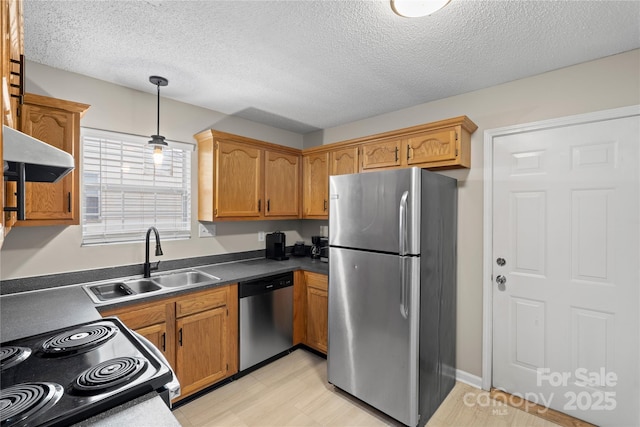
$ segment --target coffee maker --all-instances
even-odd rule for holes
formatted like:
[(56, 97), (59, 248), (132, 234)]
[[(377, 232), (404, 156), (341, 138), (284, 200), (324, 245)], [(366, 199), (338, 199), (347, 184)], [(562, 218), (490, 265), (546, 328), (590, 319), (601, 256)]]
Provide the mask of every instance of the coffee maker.
[(274, 232), (266, 235), (266, 258), (270, 259), (279, 260), (286, 260), (290, 258), (285, 255), (286, 245), (286, 237), (285, 233), (279, 232)]
[(319, 259), (324, 262), (328, 262), (328, 238), (321, 236), (312, 236), (311, 257), (313, 259)]

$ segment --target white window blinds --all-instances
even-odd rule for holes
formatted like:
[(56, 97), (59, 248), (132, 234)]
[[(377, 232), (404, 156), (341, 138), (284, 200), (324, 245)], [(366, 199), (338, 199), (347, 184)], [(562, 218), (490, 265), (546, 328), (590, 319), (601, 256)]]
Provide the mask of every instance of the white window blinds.
[(155, 226), (159, 231), (162, 239), (181, 239), (190, 237), (191, 219), (191, 148), (189, 144), (169, 143), (170, 147), (163, 150), (164, 159), (161, 165), (155, 166), (152, 158), (153, 150), (147, 143), (148, 138), (125, 134), (82, 128), (82, 215), (83, 245), (137, 241), (142, 241), (149, 226)]

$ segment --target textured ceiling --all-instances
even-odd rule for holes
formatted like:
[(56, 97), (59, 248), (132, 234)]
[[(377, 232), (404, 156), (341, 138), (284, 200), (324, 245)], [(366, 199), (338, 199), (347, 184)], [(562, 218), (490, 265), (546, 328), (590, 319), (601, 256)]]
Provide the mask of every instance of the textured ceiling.
[(95, 1), (24, 0), (25, 54), (29, 60), (155, 94), (155, 88), (147, 79), (153, 74), (169, 78), (169, 85), (161, 90), (162, 96), (303, 134), (313, 131), (545, 72), (640, 47), (640, 1), (476, 1), (454, 0), (444, 9), (429, 17), (409, 19), (393, 15), (388, 1), (195, 1), (168, 0)]

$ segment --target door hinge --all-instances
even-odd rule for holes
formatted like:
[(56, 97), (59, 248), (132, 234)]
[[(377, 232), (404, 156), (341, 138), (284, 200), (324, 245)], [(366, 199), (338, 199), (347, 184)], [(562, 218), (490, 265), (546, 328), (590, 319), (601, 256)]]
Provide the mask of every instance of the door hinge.
[(217, 214), (217, 209), (218, 208), (214, 209), (214, 216), (217, 216), (218, 212)]
[(226, 309), (226, 315), (229, 316), (229, 311), (230, 310)]
[(458, 134), (456, 130), (455, 135), (455, 140), (458, 141)]
[(459, 154), (459, 151), (456, 147), (455, 152), (455, 153), (456, 158)]

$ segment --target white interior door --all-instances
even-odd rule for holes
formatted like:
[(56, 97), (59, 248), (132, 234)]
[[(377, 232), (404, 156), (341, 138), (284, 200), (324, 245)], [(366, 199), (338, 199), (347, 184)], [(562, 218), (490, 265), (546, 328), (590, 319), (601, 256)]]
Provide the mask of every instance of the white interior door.
[(527, 131), (493, 138), (493, 367), (493, 386), (598, 425), (639, 425), (639, 307), (640, 261), (639, 160), (640, 118), (636, 116)]

